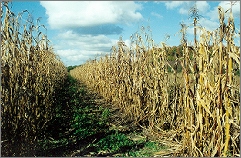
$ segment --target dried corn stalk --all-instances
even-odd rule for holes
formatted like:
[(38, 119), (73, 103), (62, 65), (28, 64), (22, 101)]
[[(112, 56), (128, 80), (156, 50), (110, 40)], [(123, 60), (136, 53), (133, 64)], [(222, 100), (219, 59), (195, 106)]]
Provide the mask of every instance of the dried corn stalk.
[[(219, 7), (220, 23), (220, 27), (216, 30), (210, 32), (205, 30), (205, 28), (196, 28), (201, 29), (202, 33), (200, 37), (200, 41), (196, 41), (197, 47), (189, 47), (185, 38), (185, 27), (182, 28), (183, 37), (182, 40), (182, 51), (179, 55), (179, 57), (175, 56), (175, 64), (179, 63), (182, 67), (182, 72), (177, 74), (177, 66), (172, 67), (168, 60), (169, 47), (164, 44), (159, 48), (155, 47), (153, 40), (148, 36), (144, 27), (141, 28), (141, 34), (136, 34), (131, 37), (132, 43), (130, 49), (120, 40), (117, 46), (113, 47), (110, 56), (106, 56), (98, 60), (90, 61), (70, 71), (70, 73), (73, 77), (86, 83), (86, 85), (94, 90), (123, 110), (123, 114), (136, 123), (144, 128), (148, 128), (162, 136), (163, 131), (176, 131), (176, 135), (182, 134), (177, 140), (181, 145), (176, 154), (183, 156), (232, 156), (236, 155), (241, 151), (238, 147), (239, 142), (240, 118), (239, 114), (240, 94), (239, 84), (234, 76), (234, 67), (240, 68), (239, 60), (240, 52), (237, 46), (234, 45), (234, 24), (231, 10), (227, 25), (224, 22), (224, 13), (221, 7)], [(171, 69), (170, 73), (167, 69)]]
[(36, 148), (36, 143), (39, 136), (43, 136), (42, 132), (47, 122), (51, 120), (53, 108), (55, 90), (59, 88), (65, 79), (67, 74), (67, 71), (65, 67), (49, 46), (46, 36), (39, 30), (36, 29), (40, 27), (29, 20), (25, 25), (20, 25), (22, 21), (20, 20), (26, 11), (16, 15), (9, 10), (7, 2), (2, 2), (2, 12), (1, 41), (1, 89), (1, 124), (2, 145), (2, 155), (7, 156), (34, 156), (34, 151)]

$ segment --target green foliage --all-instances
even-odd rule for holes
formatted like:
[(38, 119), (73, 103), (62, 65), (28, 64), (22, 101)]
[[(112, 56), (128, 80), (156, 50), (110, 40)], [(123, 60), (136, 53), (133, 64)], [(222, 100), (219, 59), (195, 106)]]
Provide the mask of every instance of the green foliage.
[(181, 57), (183, 55), (182, 50), (182, 46), (180, 45), (178, 46), (174, 46), (170, 47), (170, 48), (167, 53), (168, 62), (169, 61), (175, 61), (176, 57)]
[(82, 103), (82, 98), (80, 97), (81, 93), (78, 89), (77, 83), (69, 74), (68, 76), (63, 85), (63, 86), (58, 89), (55, 94), (54, 99), (55, 100), (54, 105), (55, 108), (53, 112), (53, 116), (51, 120), (47, 125), (47, 129), (46, 127), (45, 132), (47, 135), (47, 137), (58, 138), (61, 132), (65, 130), (70, 129), (70, 125), (68, 120), (72, 119), (72, 117), (74, 113), (73, 109), (78, 106), (81, 101)]
[(68, 66), (67, 68), (68, 72), (73, 69), (77, 67), (77, 65), (73, 66)]
[(72, 77), (69, 74), (64, 84), (64, 86), (59, 89), (55, 96), (55, 109), (53, 112), (53, 117), (51, 121), (47, 124), (47, 128), (45, 129), (46, 137), (43, 138), (38, 142), (39, 150), (43, 151), (47, 151), (51, 149), (57, 148), (68, 145), (70, 142), (68, 141), (70, 137), (75, 138), (77, 140), (81, 140), (107, 129), (107, 124), (110, 114), (109, 109), (105, 108), (99, 107), (94, 106), (91, 100), (84, 99), (88, 95), (85, 88), (80, 88), (79, 83)]
[(79, 138), (77, 139), (82, 139), (90, 135), (94, 134), (94, 124), (96, 124), (96, 122), (90, 118), (92, 118), (92, 116), (90, 115), (85, 113), (84, 111), (80, 110), (81, 111), (76, 111), (74, 114), (74, 119), (72, 123), (72, 128), (76, 129), (75, 130), (74, 134)]
[(63, 146), (68, 144), (68, 139), (66, 138), (62, 138), (64, 139), (56, 140), (52, 140), (46, 139), (42, 141), (39, 142), (39, 144), (42, 148), (43, 150), (47, 150), (53, 148), (60, 147), (58, 146)]
[[(94, 106), (89, 103), (84, 102), (80, 102), (77, 104), (79, 105), (74, 108), (73, 115), (71, 123), (71, 128), (75, 129), (74, 130), (74, 135), (78, 137), (76, 138), (79, 140), (83, 139), (88, 136), (90, 136), (106, 129), (107, 128), (107, 124), (110, 113), (108, 108), (96, 107), (92, 107)], [(78, 92), (82, 93), (82, 96), (86, 95), (86, 91), (83, 89), (79, 89)], [(74, 104), (73, 99), (71, 103)], [(81, 100), (79, 100), (74, 101), (77, 102)]]
[[(176, 72), (178, 72), (178, 73), (182, 71), (182, 67), (179, 61), (178, 60), (176, 61), (177, 58), (183, 56), (182, 47), (181, 45), (177, 46), (173, 46), (169, 48), (171, 49), (168, 49), (167, 55), (167, 59), (169, 63)], [(172, 72), (172, 70), (168, 65), (168, 72)]]
[(144, 147), (140, 150), (136, 151), (132, 150), (128, 153), (128, 156), (135, 157), (148, 157), (153, 156), (153, 153), (156, 152), (160, 151), (161, 150), (166, 149), (166, 147), (162, 145), (158, 144), (160, 143), (154, 142), (149, 141), (145, 143)]
[(102, 113), (101, 116), (101, 122), (102, 124), (108, 122), (108, 119), (110, 115), (110, 110), (108, 108), (104, 108)]
[(240, 76), (240, 70), (238, 69), (234, 71), (234, 73), (236, 76)]
[(74, 128), (74, 135), (76, 135), (78, 139), (79, 140), (97, 133), (101, 131), (106, 129), (107, 125), (107, 122), (109, 114), (109, 110), (105, 109), (102, 113), (101, 110), (98, 118), (96, 115), (96, 113), (91, 112), (91, 108), (87, 106), (87, 107), (80, 108), (75, 110), (73, 117), (72, 123), (71, 127)]
[(110, 135), (107, 136), (99, 141), (96, 145), (100, 152), (100, 150), (102, 150), (112, 152), (116, 152), (122, 149), (123, 148), (125, 148), (133, 146), (135, 144), (134, 141), (130, 140), (125, 134), (121, 133), (120, 134), (117, 130), (114, 134)]
[[(75, 79), (70, 76), (68, 76), (65, 82), (65, 86), (59, 89), (58, 93), (56, 95), (56, 108), (53, 115), (52, 121), (48, 124), (48, 128), (46, 130), (47, 138), (44, 138), (38, 142), (39, 150), (41, 154), (38, 154), (38, 156), (49, 156), (64, 155), (65, 151), (57, 151), (61, 153), (55, 153), (58, 148), (64, 149), (76, 142), (72, 140), (76, 140), (78, 142), (83, 142), (83, 140), (88, 140), (85, 138), (93, 138), (103, 132), (106, 134), (101, 134), (100, 138), (93, 144), (89, 144), (92, 149), (94, 153), (99, 153), (104, 152), (110, 155), (131, 156), (152, 156), (152, 152), (162, 148), (156, 143), (150, 142), (145, 142), (145, 139), (143, 139), (136, 141), (131, 140), (131, 137), (117, 131), (110, 131), (108, 127), (109, 117), (110, 119), (111, 114), (109, 109), (104, 107), (98, 106), (93, 105), (93, 100), (87, 98), (88, 102), (83, 98), (88, 96), (86, 89), (84, 87), (80, 88), (78, 83)], [(135, 136), (139, 134), (134, 133)], [(66, 130), (68, 134), (66, 136)]]

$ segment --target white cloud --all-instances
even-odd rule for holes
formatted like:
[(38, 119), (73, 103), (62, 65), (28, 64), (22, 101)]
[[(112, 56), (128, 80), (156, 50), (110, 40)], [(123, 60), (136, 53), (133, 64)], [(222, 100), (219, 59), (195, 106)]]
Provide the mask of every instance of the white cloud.
[[(173, 1), (169, 2), (165, 2), (165, 5), (167, 9), (173, 9), (177, 8), (179, 9), (179, 13), (184, 15), (188, 15), (189, 11), (191, 8), (192, 7), (193, 7), (195, 2), (191, 1)], [(205, 12), (210, 8), (209, 4), (205, 1), (196, 1), (196, 6), (198, 10), (199, 14), (207, 13)]]
[(181, 14), (185, 14), (184, 15), (189, 13), (189, 10), (185, 8), (184, 9), (183, 7), (179, 9), (179, 13)]
[(219, 27), (219, 23), (216, 21), (208, 20), (210, 19), (201, 18), (199, 21), (199, 22), (201, 25), (201, 26), (206, 28), (206, 30), (211, 31), (215, 30), (216, 29)]
[[(201, 29), (199, 28), (205, 28), (205, 30), (209, 31), (213, 31), (219, 27), (219, 23), (216, 21), (208, 20), (210, 19), (201, 18), (198, 22), (197, 27), (197, 31)], [(190, 25), (187, 30), (187, 33), (191, 35), (194, 35), (193, 27), (194, 26)]]
[[(59, 34), (55, 39), (59, 39), (54, 46), (56, 54), (58, 54), (63, 61), (63, 62), (67, 64), (66, 66), (73, 65), (77, 65), (85, 63), (88, 60), (97, 58), (106, 54), (110, 54), (112, 46), (117, 46), (118, 39), (109, 39), (107, 36), (103, 35), (99, 35), (95, 36), (91, 35), (82, 35), (75, 33), (72, 31), (67, 31)], [(130, 47), (131, 43), (132, 42), (128, 39), (124, 40), (123, 38), (123, 40), (127, 46), (128, 47)]]
[(162, 19), (163, 17), (163, 16), (155, 12), (151, 12), (151, 15), (157, 17), (157, 18)]
[[(214, 8), (214, 9), (208, 12), (207, 13), (206, 15), (210, 17), (211, 20), (218, 20), (219, 17), (218, 12), (218, 6), (220, 6), (222, 7), (224, 12), (228, 10), (230, 7), (230, 2), (228, 1), (223, 1), (218, 4), (219, 5), (215, 7)], [(239, 18), (240, 20), (240, 3), (238, 0), (235, 5), (232, 6), (232, 11), (235, 18)], [(229, 15), (229, 12), (228, 11), (225, 15), (226, 19)]]
[[(175, 8), (179, 9), (179, 13), (184, 15), (188, 15), (190, 9), (194, 6), (195, 2), (193, 1), (172, 1), (170, 2), (164, 2), (167, 9), (177, 9)], [(198, 10), (199, 15), (200, 14), (204, 14), (210, 9), (210, 5), (205, 1), (196, 1), (196, 6)]]
[[(54, 38), (55, 43), (54, 47), (56, 52), (67, 65), (77, 65), (85, 63), (89, 58), (93, 59), (101, 54), (109, 54), (111, 51), (111, 47), (117, 43), (119, 39), (112, 39), (117, 36), (108, 36), (111, 35), (122, 35), (125, 30), (123, 26), (127, 24), (133, 24), (143, 18), (140, 12), (139, 12), (142, 8), (143, 3), (127, 1), (123, 2), (113, 1), (102, 1), (98, 2), (88, 1), (61, 1), (57, 2), (51, 1), (42, 1), (41, 4), (46, 10), (46, 14), (48, 15), (48, 22), (51, 28), (58, 30), (58, 35)], [(198, 13), (205, 17), (200, 17), (199, 22), (205, 28), (210, 31), (215, 29), (219, 26), (217, 6), (211, 8), (210, 3), (205, 1), (196, 1), (197, 8), (199, 12)], [(187, 30), (187, 36), (189, 36), (193, 42), (193, 19), (188, 19), (189, 15), (188, 15), (190, 8), (194, 5), (195, 1), (173, 1), (163, 2), (163, 1), (159, 3), (165, 4), (166, 8), (176, 10), (184, 17), (187, 17), (186, 24), (190, 24)], [(240, 17), (239, 1), (234, 7), (233, 5), (233, 12), (235, 15)], [(225, 10), (229, 7), (228, 2), (219, 2), (221, 3), (214, 2), (222, 7), (226, 7)], [(153, 10), (148, 14), (162, 19), (162, 16)], [(131, 41), (123, 39), (123, 40), (127, 46), (131, 46)], [(199, 31), (197, 35), (201, 35)]]
[(178, 7), (185, 3), (185, 1), (173, 1), (169, 2), (170, 1), (166, 2), (165, 1), (165, 5), (167, 9), (173, 9)]
[[(239, 16), (240, 18), (240, 1), (238, 1), (235, 3), (236, 4), (232, 6), (232, 11), (235, 16)], [(230, 1), (223, 1), (219, 3), (219, 7), (220, 5), (224, 10), (225, 11), (229, 9), (231, 5), (230, 6)]]
[(210, 8), (210, 5), (205, 1), (197, 1), (196, 4), (197, 8), (199, 12), (200, 15), (201, 13), (201, 15), (206, 13)]
[(82, 50), (74, 49), (65, 49), (61, 50), (57, 50), (56, 53), (57, 54), (64, 59), (65, 59), (65, 63), (71, 63), (72, 66), (73, 64), (74, 63), (75, 63), (74, 65), (78, 65), (82, 63), (91, 58), (97, 57), (98, 55), (98, 53), (93, 51)]
[[(219, 3), (215, 3), (218, 5), (211, 10), (210, 2), (209, 4), (207, 1), (196, 1), (196, 6), (198, 10), (199, 19), (199, 23), (200, 23), (202, 27), (204, 27), (208, 30), (210, 31), (218, 28), (219, 27), (218, 12), (218, 6), (220, 6), (224, 8), (224, 12), (230, 8), (230, 2), (228, 1), (222, 1)], [(164, 2), (167, 9), (178, 9), (179, 13), (183, 15), (187, 15), (189, 18), (190, 16), (189, 10), (194, 6), (195, 2), (193, 0), (192, 2), (188, 1), (173, 1), (169, 2)], [(240, 18), (240, 10), (239, 5), (240, 7), (240, 2), (236, 2), (236, 4), (232, 6), (232, 9), (234, 16)], [(188, 19), (190, 20), (186, 23), (190, 23), (191, 20), (192, 22), (192, 19)], [(194, 34), (190, 31), (188, 31), (189, 34)], [(230, 16), (228, 15), (230, 14), (226, 13), (226, 17)]]
[[(139, 12), (142, 8), (142, 4), (137, 2), (127, 1), (122, 2), (114, 1), (45, 1), (41, 1), (40, 4), (45, 8), (48, 18), (48, 22), (51, 28), (58, 30), (58, 35), (53, 39), (55, 42), (54, 46), (56, 54), (58, 54), (65, 64), (70, 65), (78, 65), (83, 63), (87, 60), (91, 58), (92, 59), (101, 55), (110, 54), (112, 46), (116, 44), (117, 40), (111, 39), (106, 35), (117, 35), (122, 33), (123, 28), (119, 26), (133, 24), (137, 22), (143, 18), (140, 12)], [(130, 41), (125, 40), (126, 44), (130, 46)]]
[(85, 48), (86, 46), (90, 47), (88, 46), (92, 45), (91, 48), (93, 49), (98, 46), (104, 47), (108, 47), (111, 45), (106, 45), (106, 43), (111, 43), (111, 40), (107, 37), (104, 35), (99, 35), (95, 36), (89, 35), (82, 35), (75, 33), (72, 31), (68, 31), (63, 33), (62, 33), (58, 35), (58, 39), (62, 39), (61, 40), (65, 45), (76, 46), (78, 47), (78, 45)]
[(66, 28), (70, 28), (83, 27), (100, 25), (105, 24), (120, 24), (118, 23), (130, 24), (139, 20), (142, 19), (142, 15), (136, 11), (142, 9), (141, 5), (134, 2), (128, 1), (123, 2), (113, 1), (57, 1), (41, 1), (40, 3), (46, 10), (46, 14), (49, 16), (48, 21), (51, 27), (56, 29)]
[[(104, 35), (95, 35), (97, 36), (89, 35), (81, 35), (70, 30), (65, 32), (61, 32), (57, 37), (56, 35), (56, 43), (54, 46), (56, 52), (64, 62), (68, 65), (78, 65), (83, 63), (87, 60), (91, 58), (92, 59), (101, 55), (105, 54), (109, 54), (111, 50), (111, 47), (116, 44), (117, 40), (113, 40)], [(128, 43), (128, 40), (124, 42)]]

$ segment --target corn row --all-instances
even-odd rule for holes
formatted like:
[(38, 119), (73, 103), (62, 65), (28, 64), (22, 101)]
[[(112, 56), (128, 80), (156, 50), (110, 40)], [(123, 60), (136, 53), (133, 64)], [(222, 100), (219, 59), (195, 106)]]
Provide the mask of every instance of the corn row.
[(201, 28), (200, 40), (196, 42), (196, 47), (191, 47), (187, 45), (187, 41), (182, 40), (182, 51), (179, 55), (179, 57), (175, 56), (175, 65), (179, 64), (182, 68), (181, 73), (178, 73), (176, 66), (173, 67), (168, 58), (170, 48), (163, 43), (160, 48), (155, 47), (154, 43), (145, 31), (144, 27), (141, 28), (142, 33), (132, 36), (132, 44), (129, 49), (121, 39), (117, 46), (113, 46), (111, 54), (104, 57), (99, 60), (92, 60), (70, 71), (70, 73), (73, 77), (86, 83), (86, 85), (123, 110), (123, 114), (144, 128), (148, 128), (153, 131), (161, 135), (163, 131), (178, 132), (182, 131), (181, 140), (177, 143), (181, 143), (182, 148), (177, 152), (184, 156), (238, 156), (240, 150), (238, 147), (239, 141), (240, 119), (239, 113), (240, 107), (240, 98), (239, 79), (234, 74), (234, 68), (240, 68), (239, 60), (240, 50), (234, 44), (234, 23), (231, 10), (227, 25), (224, 22), (224, 12), (220, 6), (219, 11), (220, 27), (213, 31), (206, 31), (205, 28)]
[(20, 13), (16, 15), (9, 10), (7, 2), (2, 2), (2, 15), (3, 19), (1, 29), (2, 42), (1, 45), (1, 56), (2, 60), (1, 65), (2, 74), (1, 75), (1, 118), (2, 142), (3, 140), (2, 148), (7, 156), (28, 156), (34, 150), (38, 136), (42, 135), (41, 133), (46, 126), (47, 122), (51, 120), (53, 108), (55, 90), (59, 88), (63, 82), (67, 74), (67, 71), (64, 65), (54, 53), (52, 49), (48, 44), (48, 40), (42, 32), (38, 30), (39, 26), (30, 21), (23, 25), (19, 25), (23, 22), (20, 20), (25, 12)]

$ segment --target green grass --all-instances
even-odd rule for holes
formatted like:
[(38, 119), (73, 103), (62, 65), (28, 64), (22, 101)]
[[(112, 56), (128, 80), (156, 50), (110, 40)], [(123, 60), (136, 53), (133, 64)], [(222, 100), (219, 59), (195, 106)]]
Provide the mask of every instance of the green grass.
[(136, 141), (134, 141), (127, 136), (126, 134), (116, 131), (112, 134), (108, 135), (100, 140), (96, 143), (91, 145), (97, 148), (95, 152), (100, 154), (97, 156), (102, 156), (121, 157), (149, 157), (154, 156), (154, 153), (168, 148), (163, 145), (162, 145), (157, 142), (149, 141), (144, 140), (146, 139), (140, 139)]
[(80, 140), (88, 136), (90, 136), (103, 131), (106, 129), (108, 129), (106, 121), (107, 121), (109, 115), (106, 109), (104, 109), (99, 111), (98, 110), (99, 114), (93, 113), (91, 107), (87, 106), (75, 110), (73, 117), (72, 124), (71, 126), (74, 130), (74, 135), (78, 138), (76, 139)]
[(132, 147), (135, 143), (132, 140), (128, 139), (126, 135), (117, 131), (115, 133), (107, 136), (100, 140), (98, 143), (97, 143), (93, 145), (97, 147), (97, 151), (99, 152), (102, 151), (106, 151), (112, 153), (119, 152), (121, 149), (128, 148)]
[(61, 89), (60, 89), (56, 95), (56, 102), (54, 114), (51, 122), (48, 123), (48, 128), (45, 129), (47, 135), (39, 141), (39, 150), (36, 156), (67, 156), (77, 150), (80, 150), (79, 156), (83, 156), (92, 153), (92, 156), (120, 156), (124, 157), (129, 156), (139, 157), (146, 156), (152, 156), (153, 152), (161, 150), (163, 147), (158, 144), (158, 143), (146, 141), (145, 137), (141, 137), (141, 139), (135, 140), (129, 135), (139, 135), (142, 133), (135, 133), (135, 131), (128, 132), (115, 130), (110, 128), (111, 118), (110, 120), (111, 113), (109, 108), (103, 107), (95, 104), (93, 96), (90, 96), (85, 86), (80, 84), (70, 76), (66, 79), (65, 86)]
[(128, 154), (128, 156), (137, 157), (149, 157), (154, 156), (154, 153), (162, 150), (168, 148), (163, 145), (161, 145), (157, 142), (155, 142), (149, 141), (145, 143), (143, 148), (140, 150), (134, 151), (130, 151)]
[[(75, 141), (80, 141), (85, 138), (92, 135), (96, 134), (104, 130), (108, 129), (107, 127), (106, 120), (108, 120), (109, 115), (109, 111), (105, 108), (95, 107), (92, 100), (86, 99), (84, 98), (88, 95), (86, 88), (80, 87), (78, 82), (73, 78), (69, 75), (65, 82), (65, 86), (60, 89), (59, 90), (55, 97), (56, 101), (54, 107), (55, 105), (55, 111), (53, 111), (53, 118), (48, 124), (47, 128), (45, 129), (45, 133), (46, 137), (42, 138), (39, 142), (38, 147), (39, 145), (40, 154), (46, 151), (50, 150), (71, 144), (76, 143), (68, 141), (70, 138)], [(48, 153), (51, 155), (43, 155), (46, 156), (55, 156)], [(93, 113), (93, 110), (98, 111)]]

